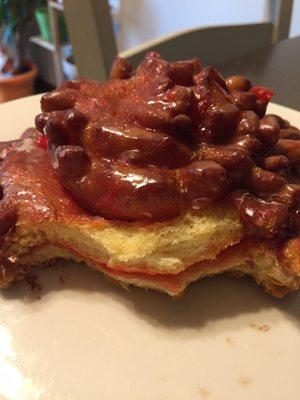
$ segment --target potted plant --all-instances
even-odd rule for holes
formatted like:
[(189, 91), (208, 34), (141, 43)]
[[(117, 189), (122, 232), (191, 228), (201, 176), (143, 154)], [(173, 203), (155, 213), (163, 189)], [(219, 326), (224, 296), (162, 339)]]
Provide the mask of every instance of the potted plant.
[(0, 102), (6, 101), (32, 94), (34, 90), (34, 83), (37, 73), (37, 68), (35, 64), (26, 59), (26, 50), (28, 37), (27, 33), (34, 22), (34, 12), (38, 1), (32, 0), (0, 0), (0, 36), (1, 40), (0, 57)]
[(38, 25), (39, 29), (42, 39), (47, 40), (45, 41), (51, 42), (51, 38), (50, 27), (48, 11), (47, 2), (46, 0), (39, 2), (38, 6), (35, 11), (35, 18)]
[[(37, 0), (37, 7), (35, 11), (35, 16), (39, 29), (42, 39), (47, 40), (45, 41), (51, 42), (51, 37), (50, 26), (49, 15), (48, 11), (47, 0)], [(63, 44), (68, 41), (68, 35), (67, 28), (64, 15), (60, 14), (58, 17), (58, 25), (60, 40)]]

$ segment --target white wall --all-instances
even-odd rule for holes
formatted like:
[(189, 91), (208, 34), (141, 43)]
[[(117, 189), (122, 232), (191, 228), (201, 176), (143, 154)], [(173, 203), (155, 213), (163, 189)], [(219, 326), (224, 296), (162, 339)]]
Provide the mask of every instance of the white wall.
[(290, 35), (291, 37), (298, 36), (300, 35), (300, 0), (294, 0), (293, 12), (291, 24)]
[[(120, 50), (124, 50), (137, 45), (143, 42), (160, 36), (169, 33), (183, 29), (206, 25), (242, 23), (261, 21), (265, 19), (266, 0), (121, 0), (121, 19), (123, 28), (120, 43)], [(300, 34), (300, 0), (294, 0), (295, 4), (291, 32), (293, 36)]]
[(261, 21), (264, 17), (264, 0), (121, 0), (122, 4), (121, 18), (123, 27), (123, 31), (121, 43), (122, 50), (135, 46), (147, 40), (155, 38), (168, 33), (183, 29), (206, 25), (238, 23)]

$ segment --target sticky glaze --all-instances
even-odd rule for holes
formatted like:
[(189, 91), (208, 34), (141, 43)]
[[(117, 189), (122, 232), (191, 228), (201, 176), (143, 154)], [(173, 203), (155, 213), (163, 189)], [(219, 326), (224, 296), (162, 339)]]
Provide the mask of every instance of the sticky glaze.
[[(273, 93), (269, 88), (253, 87), (245, 77), (233, 76), (225, 80), (211, 67), (202, 69), (198, 59), (172, 63), (165, 62), (157, 53), (151, 52), (134, 72), (126, 60), (118, 59), (113, 66), (110, 82), (104, 83), (82, 80), (66, 82), (58, 89), (44, 96), (41, 101), (42, 113), (36, 119), (36, 128), (49, 140), (39, 139), (39, 146), (47, 149), (52, 168), (62, 184), (79, 204), (92, 213), (106, 218), (129, 221), (170, 219), (189, 209), (199, 209), (231, 195), (249, 234), (266, 237), (298, 234), (297, 222), (299, 213), (299, 193), (300, 131), (278, 116), (265, 115), (265, 109)], [(294, 195), (283, 195), (288, 191), (292, 191)]]

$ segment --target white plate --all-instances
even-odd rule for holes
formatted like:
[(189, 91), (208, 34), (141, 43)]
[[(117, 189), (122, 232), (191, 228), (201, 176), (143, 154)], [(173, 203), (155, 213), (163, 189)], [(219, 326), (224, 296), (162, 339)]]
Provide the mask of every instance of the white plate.
[[(100, 273), (96, 273), (81, 265), (70, 264), (66, 266), (61, 265), (40, 272), (41, 299), (24, 283), (17, 284), (12, 288), (0, 292), (0, 399), (28, 400), (78, 399), (89, 400), (202, 400), (247, 400), (252, 399), (295, 400), (300, 398), (300, 294), (290, 294), (283, 300), (272, 299), (250, 280), (235, 280), (224, 277), (202, 280), (190, 286), (182, 299), (175, 301), (162, 294), (135, 289), (126, 292), (107, 283)], [(25, 128), (33, 124), (34, 115), (39, 112), (39, 97), (35, 96), (2, 105), (0, 109), (0, 140), (17, 137)], [(278, 113), (300, 126), (300, 113), (277, 105), (271, 105), (270, 111)]]

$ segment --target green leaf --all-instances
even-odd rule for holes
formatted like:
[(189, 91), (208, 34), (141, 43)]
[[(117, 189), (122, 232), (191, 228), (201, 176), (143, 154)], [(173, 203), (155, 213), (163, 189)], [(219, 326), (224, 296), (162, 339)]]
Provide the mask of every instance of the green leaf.
[(0, 0), (0, 30), (2, 46), (6, 47), (6, 48), (9, 53), (18, 64), (19, 59), (23, 57), (25, 42), (22, 36), (23, 32), (27, 25), (31, 23), (34, 17), (34, 12), (37, 7), (47, 6), (47, 0)]
[(4, 29), (3, 33), (2, 34), (2, 43), (4, 47), (8, 46), (9, 43), (12, 39), (14, 35), (13, 32), (13, 25), (7, 25)]

